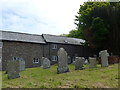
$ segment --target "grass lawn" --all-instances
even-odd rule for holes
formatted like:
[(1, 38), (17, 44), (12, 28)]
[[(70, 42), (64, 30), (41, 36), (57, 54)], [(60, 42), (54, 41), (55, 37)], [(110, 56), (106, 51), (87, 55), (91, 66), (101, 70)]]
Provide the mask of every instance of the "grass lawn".
[(89, 68), (88, 65), (85, 65), (85, 69), (83, 70), (73, 70), (75, 69), (74, 65), (69, 65), (70, 72), (65, 73), (61, 74), (57, 74), (57, 65), (50, 66), (52, 67), (48, 69), (43, 69), (39, 67), (35, 68), (28, 68), (24, 71), (20, 72), (21, 77), (20, 78), (12, 79), (7, 79), (7, 74), (6, 76), (5, 72), (2, 72), (2, 87), (5, 88), (118, 88), (118, 64), (113, 64), (115, 65), (109, 65), (109, 67), (104, 68), (99, 65), (97, 65), (97, 68)]

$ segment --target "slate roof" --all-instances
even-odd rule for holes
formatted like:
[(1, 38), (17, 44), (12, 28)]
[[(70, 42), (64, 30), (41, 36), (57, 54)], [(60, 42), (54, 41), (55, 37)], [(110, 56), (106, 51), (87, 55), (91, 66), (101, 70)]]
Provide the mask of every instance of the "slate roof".
[(0, 36), (0, 40), (16, 41), (27, 42), (36, 43), (40, 43), (45, 44), (46, 42), (53, 43), (70, 44), (75, 45), (83, 45), (81, 44), (85, 42), (85, 40), (73, 38), (63, 36), (59, 36), (46, 34), (39, 35), (35, 34), (20, 33), (18, 32), (4, 31), (0, 31), (0, 34), (2, 33), (2, 38), (1, 35)]
[(42, 37), (41, 35), (31, 34), (22, 33), (7, 31), (0, 31), (2, 33), (2, 37), (0, 37), (0, 40), (3, 40), (16, 41), (29, 42), (34, 43), (44, 43), (42, 44), (46, 43)]
[(44, 34), (41, 36), (43, 36), (46, 42), (56, 43), (67, 44), (80, 45), (82, 45), (82, 43), (85, 43), (85, 40), (73, 38), (63, 36), (59, 36), (53, 35)]

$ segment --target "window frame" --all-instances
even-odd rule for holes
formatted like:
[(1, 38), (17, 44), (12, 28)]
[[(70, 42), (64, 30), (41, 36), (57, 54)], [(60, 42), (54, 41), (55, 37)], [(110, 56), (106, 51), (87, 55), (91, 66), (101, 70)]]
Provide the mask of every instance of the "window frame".
[(52, 44), (52, 49), (57, 49), (57, 44)]
[(33, 58), (33, 63), (35, 64), (39, 63), (39, 58)]
[(18, 60), (19, 62), (20, 58), (15, 56), (14, 58), (13, 56), (13, 60), (16, 61)]
[(52, 61), (57, 61), (58, 60), (58, 56), (52, 56)]

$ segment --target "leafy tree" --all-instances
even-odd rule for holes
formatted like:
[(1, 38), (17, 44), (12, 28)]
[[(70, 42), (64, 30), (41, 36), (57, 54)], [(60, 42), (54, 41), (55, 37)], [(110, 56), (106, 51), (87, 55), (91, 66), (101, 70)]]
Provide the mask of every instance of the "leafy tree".
[(67, 36), (70, 37), (78, 38), (82, 38), (83, 37), (80, 31), (78, 30), (71, 30)]
[[(108, 30), (105, 26), (104, 21), (99, 17), (95, 17), (97, 18), (94, 18), (91, 26), (91, 30), (93, 35), (94, 41), (92, 42), (96, 47), (100, 47), (101, 48), (101, 46), (103, 46), (103, 45), (106, 41), (108, 38), (109, 31)], [(105, 47), (102, 47), (103, 49)], [(101, 42), (102, 42), (102, 43), (101, 44)]]
[(119, 44), (120, 36), (120, 18), (120, 2), (116, 3), (108, 2), (86, 2), (82, 5), (80, 5), (80, 9), (79, 10), (78, 15), (75, 16), (75, 23), (77, 26), (77, 30), (74, 31), (74, 30), (70, 32), (68, 36), (72, 37), (81, 38), (85, 39), (87, 44), (89, 44), (89, 46), (95, 49), (102, 50), (102, 49), (106, 49), (110, 52), (113, 52), (115, 54), (119, 54), (120, 56), (120, 42)]
[(59, 36), (67, 36), (69, 34), (62, 34)]

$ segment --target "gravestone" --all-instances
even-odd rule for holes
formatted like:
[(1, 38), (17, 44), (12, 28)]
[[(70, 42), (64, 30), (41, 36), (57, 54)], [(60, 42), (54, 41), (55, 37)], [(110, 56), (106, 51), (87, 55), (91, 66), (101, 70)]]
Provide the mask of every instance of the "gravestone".
[(89, 62), (90, 68), (95, 68), (97, 63), (96, 58), (94, 57), (89, 57)]
[(84, 66), (82, 65), (84, 65), (84, 61), (85, 61), (84, 57), (76, 57), (75, 60), (75, 70), (83, 70)]
[(24, 71), (25, 69), (25, 61), (21, 59), (20, 61), (19, 59), (19, 64), (20, 66), (19, 67), (20, 71)]
[(68, 65), (68, 61), (67, 52), (63, 49), (65, 48), (61, 48), (59, 49), (57, 55), (58, 53), (58, 64), (57, 73), (64, 73), (69, 71)]
[(99, 56), (101, 57), (101, 66), (104, 67), (108, 67), (108, 59), (109, 53), (107, 53), (107, 50), (104, 50), (99, 52)]
[[(24, 71), (25, 69), (25, 61), (21, 58), (15, 60), (14, 59), (11, 61), (18, 61), (19, 63), (19, 71)], [(7, 65), (5, 66), (8, 66), (9, 61), (7, 61)], [(8, 70), (7, 72), (7, 68), (5, 74), (7, 74)]]
[(42, 68), (43, 66), (43, 61), (45, 58), (46, 57), (42, 57), (40, 61), (41, 65)]
[(2, 71), (2, 58), (0, 56), (0, 71)]
[(75, 57), (72, 57), (72, 64), (75, 64)]
[(85, 59), (85, 60), (84, 64), (88, 64), (88, 59)]
[(50, 60), (49, 60), (46, 58), (44, 58), (42, 66), (44, 70), (45, 69), (50, 68)]
[(8, 61), (7, 68), (8, 79), (10, 79), (19, 78), (20, 76), (19, 71), (20, 73), (19, 65), (19, 61), (17, 59), (16, 61), (10, 60), (12, 61)]
[(68, 56), (68, 64), (72, 63), (70, 62), (72, 61), (70, 56)]

